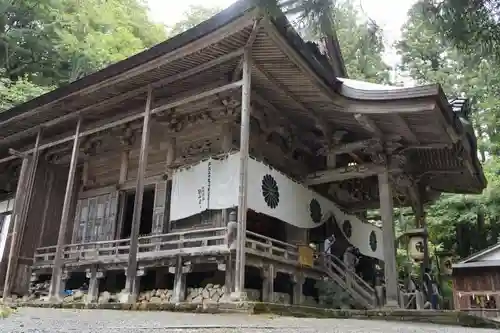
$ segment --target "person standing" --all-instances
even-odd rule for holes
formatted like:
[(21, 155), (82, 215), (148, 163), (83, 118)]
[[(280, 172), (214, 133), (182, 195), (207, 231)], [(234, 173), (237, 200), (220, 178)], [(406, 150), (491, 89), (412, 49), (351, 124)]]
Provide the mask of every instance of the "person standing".
[(324, 244), (324, 252), (329, 255), (332, 254), (332, 247), (336, 240), (334, 235), (332, 234), (327, 238), (325, 239)]

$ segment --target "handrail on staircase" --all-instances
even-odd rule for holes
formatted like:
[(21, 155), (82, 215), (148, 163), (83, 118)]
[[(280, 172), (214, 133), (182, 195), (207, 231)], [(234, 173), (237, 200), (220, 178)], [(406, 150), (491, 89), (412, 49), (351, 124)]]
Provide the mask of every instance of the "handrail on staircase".
[[(323, 265), (337, 275), (346, 285), (348, 289), (353, 289), (357, 294), (361, 291), (373, 301), (376, 296), (375, 289), (354, 272), (353, 272), (348, 276), (352, 279), (351, 285), (347, 285), (347, 277), (346, 277), (348, 269), (344, 262), (334, 255), (326, 253), (321, 253), (320, 258)], [(356, 288), (357, 285), (360, 288)]]

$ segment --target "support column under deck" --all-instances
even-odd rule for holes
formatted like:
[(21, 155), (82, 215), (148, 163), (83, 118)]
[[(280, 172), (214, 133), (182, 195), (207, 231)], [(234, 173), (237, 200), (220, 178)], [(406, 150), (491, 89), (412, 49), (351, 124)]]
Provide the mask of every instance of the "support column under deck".
[(273, 264), (270, 264), (262, 268), (261, 272), (262, 284), (262, 301), (265, 302), (270, 302), (270, 303), (274, 302), (274, 281), (276, 277), (276, 273), (277, 273)]
[(393, 219), (393, 199), (389, 175), (388, 170), (378, 175), (378, 179), (380, 203), (380, 209), (382, 222), (383, 242), (384, 267), (386, 292), (386, 306), (393, 307), (398, 307), (399, 296), (396, 258), (395, 241), (395, 235)]
[(80, 141), (81, 118), (79, 117), (73, 141), (73, 146), (70, 165), (68, 173), (68, 177), (63, 205), (59, 230), (58, 239), (51, 280), (49, 292), (49, 301), (59, 301), (62, 290), (61, 291), (61, 286), (63, 262), (63, 249), (65, 245), (66, 231), (69, 218), (74, 183), (76, 170), (77, 166)]
[(237, 240), (236, 259), (235, 290), (232, 299), (237, 300), (243, 300), (247, 298), (244, 292), (245, 282), (245, 257), (247, 210), (247, 193), (248, 171), (249, 149), (251, 98), (251, 58), (250, 49), (246, 48), (244, 52), (243, 65), (243, 78), (242, 93), (241, 116), (240, 148), (239, 181), (238, 214), (238, 227)]
[(86, 276), (89, 280), (89, 287), (88, 294), (85, 300), (86, 303), (94, 303), (98, 301), (100, 280), (104, 277), (104, 273), (103, 272), (98, 270), (98, 267), (94, 265), (87, 271), (86, 272)]
[(132, 227), (130, 239), (130, 246), (126, 276), (126, 281), (125, 288), (122, 295), (122, 299), (128, 298), (127, 303), (135, 303), (134, 291), (136, 290), (137, 264), (138, 240), (141, 218), (141, 214), (143, 202), (144, 186), (144, 176), (147, 163), (147, 157), (149, 142), (152, 95), (151, 85), (148, 90), (143, 123), (141, 144), (137, 174), (135, 197), (132, 221)]

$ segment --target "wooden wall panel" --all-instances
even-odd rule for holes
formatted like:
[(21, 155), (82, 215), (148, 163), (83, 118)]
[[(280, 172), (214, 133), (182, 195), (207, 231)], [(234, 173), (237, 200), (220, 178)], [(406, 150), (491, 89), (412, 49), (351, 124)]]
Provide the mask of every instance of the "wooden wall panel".
[(41, 247), (55, 245), (57, 244), (58, 234), (65, 192), (67, 181), (67, 176), (69, 168), (66, 166), (61, 166), (51, 166), (54, 173), (54, 181), (52, 190), (52, 194), (49, 201), (49, 206), (47, 214), (47, 218), (44, 232), (42, 236)]
[(41, 219), (43, 215), (44, 206), (47, 195), (46, 191), (49, 185), (48, 183), (49, 179), (48, 175), (49, 167), (46, 162), (40, 159), (35, 177), (30, 208), (28, 212), (26, 224), (22, 241), (22, 245), (20, 253), (21, 257), (32, 258), (39, 239), (42, 223)]

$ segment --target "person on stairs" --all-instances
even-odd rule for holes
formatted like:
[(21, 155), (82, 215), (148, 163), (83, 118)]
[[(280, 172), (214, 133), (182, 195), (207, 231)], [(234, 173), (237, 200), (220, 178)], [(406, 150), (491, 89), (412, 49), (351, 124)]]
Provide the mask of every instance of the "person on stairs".
[(332, 247), (336, 240), (334, 235), (332, 234), (327, 238), (325, 239), (324, 244), (324, 253), (328, 254), (332, 254)]
[(351, 286), (353, 278), (353, 274), (355, 274), (355, 269), (359, 259), (358, 258), (356, 254), (357, 252), (355, 248), (351, 246), (349, 247), (348, 247), (344, 253), (343, 260), (346, 267), (346, 285)]

